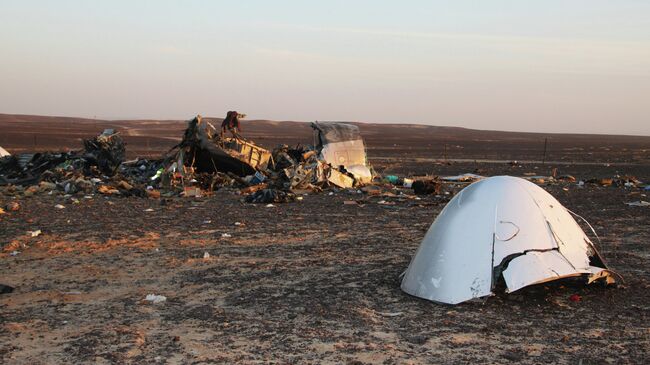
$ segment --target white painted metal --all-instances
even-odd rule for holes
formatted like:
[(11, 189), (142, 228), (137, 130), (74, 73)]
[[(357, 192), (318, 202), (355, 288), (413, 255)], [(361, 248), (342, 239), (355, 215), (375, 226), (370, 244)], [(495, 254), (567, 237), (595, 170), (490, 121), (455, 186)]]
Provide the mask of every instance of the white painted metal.
[(328, 143), (324, 145), (321, 151), (321, 155), (325, 161), (335, 167), (341, 166), (360, 165), (366, 165), (366, 155), (365, 146), (363, 140), (357, 139), (357, 140)]
[(528, 285), (564, 277), (591, 273), (598, 274), (607, 268), (594, 268), (589, 265), (589, 256), (594, 254), (589, 240), (570, 214), (558, 201), (540, 187), (524, 179), (507, 176), (498, 176), (475, 182), (464, 189), (449, 202), (429, 229), (405, 273), (401, 286), (404, 291), (415, 296), (439, 302), (453, 304), (492, 294), (495, 277), (508, 264), (503, 274), (509, 293)]
[(10, 154), (9, 152), (4, 149), (5, 148), (0, 147), (0, 157), (2, 157), (9, 156)]

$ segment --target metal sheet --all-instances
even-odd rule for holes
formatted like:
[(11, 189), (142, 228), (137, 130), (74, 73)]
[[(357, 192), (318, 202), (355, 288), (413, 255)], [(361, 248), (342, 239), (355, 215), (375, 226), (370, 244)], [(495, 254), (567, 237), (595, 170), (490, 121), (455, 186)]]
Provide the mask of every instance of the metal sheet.
[(540, 187), (523, 179), (506, 176), (499, 176), (485, 179), (472, 184), (464, 189), (451, 200), (436, 219), (423, 239), (404, 276), (401, 287), (407, 293), (430, 300), (452, 304), (491, 294), (495, 279), (506, 266), (503, 274), (509, 291), (517, 290), (524, 286), (563, 277), (593, 273), (607, 269), (589, 266), (589, 256), (594, 254), (587, 237), (566, 209), (554, 198)]
[(503, 272), (503, 276), (506, 283), (508, 292), (513, 292), (527, 286), (552, 280), (585, 274), (589, 274), (589, 270), (576, 270), (559, 251), (554, 250), (543, 252), (528, 252), (524, 255), (515, 258), (510, 261), (507, 269)]
[(339, 187), (344, 188), (348, 188), (352, 187), (354, 182), (353, 178), (342, 173), (334, 169), (330, 169), (328, 179), (329, 182)]

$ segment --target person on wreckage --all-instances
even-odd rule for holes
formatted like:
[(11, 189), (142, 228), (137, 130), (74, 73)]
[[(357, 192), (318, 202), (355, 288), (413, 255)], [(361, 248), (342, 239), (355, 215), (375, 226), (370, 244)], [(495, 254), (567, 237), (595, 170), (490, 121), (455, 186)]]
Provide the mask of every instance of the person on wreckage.
[(230, 131), (234, 138), (243, 139), (240, 134), (241, 130), (240, 122), (239, 118), (245, 118), (246, 116), (245, 114), (241, 114), (236, 111), (228, 111), (226, 117), (223, 121), (221, 127), (221, 137), (223, 138), (227, 130)]

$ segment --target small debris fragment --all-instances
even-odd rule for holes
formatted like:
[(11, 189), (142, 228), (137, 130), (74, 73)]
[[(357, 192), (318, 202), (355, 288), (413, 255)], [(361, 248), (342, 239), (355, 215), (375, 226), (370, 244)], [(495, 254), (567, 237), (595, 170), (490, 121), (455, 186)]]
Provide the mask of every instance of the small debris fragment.
[(115, 195), (120, 194), (120, 191), (116, 189), (106, 185), (100, 185), (97, 191), (102, 194), (107, 195)]
[(205, 253), (204, 251), (203, 259), (208, 259), (210, 258), (210, 254), (206, 251)]
[(28, 231), (28, 233), (29, 233), (31, 237), (35, 237), (39, 236), (42, 232), (41, 230), (36, 230), (34, 231)]
[(224, 238), (230, 238), (233, 236), (230, 234), (226, 233), (222, 233), (221, 237)]
[(650, 202), (644, 201), (637, 201), (633, 202), (625, 203), (629, 206), (646, 207), (650, 206)]
[(6, 206), (6, 210), (9, 211), (16, 211), (20, 210), (21, 207), (19, 203), (17, 202), (9, 202)]
[(385, 317), (394, 317), (399, 316), (403, 314), (403, 312), (377, 312), (377, 314), (378, 314)]
[(577, 294), (574, 294), (569, 297), (569, 299), (570, 301), (576, 303), (581, 301), (582, 299), (582, 297), (581, 296)]
[(156, 304), (160, 303), (165, 302), (167, 298), (166, 297), (162, 295), (148, 294), (145, 298), (144, 300), (151, 303), (152, 304)]
[(54, 206), (54, 208), (59, 209), (65, 209), (65, 206), (60, 204), (58, 204)]

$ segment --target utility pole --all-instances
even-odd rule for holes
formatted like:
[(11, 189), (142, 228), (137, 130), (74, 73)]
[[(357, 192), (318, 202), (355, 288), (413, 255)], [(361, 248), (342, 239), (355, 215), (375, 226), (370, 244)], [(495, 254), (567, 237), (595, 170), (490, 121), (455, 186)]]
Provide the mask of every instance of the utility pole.
[(547, 152), (547, 148), (548, 138), (545, 138), (544, 145), (543, 155), (542, 164), (545, 165), (546, 156)]

